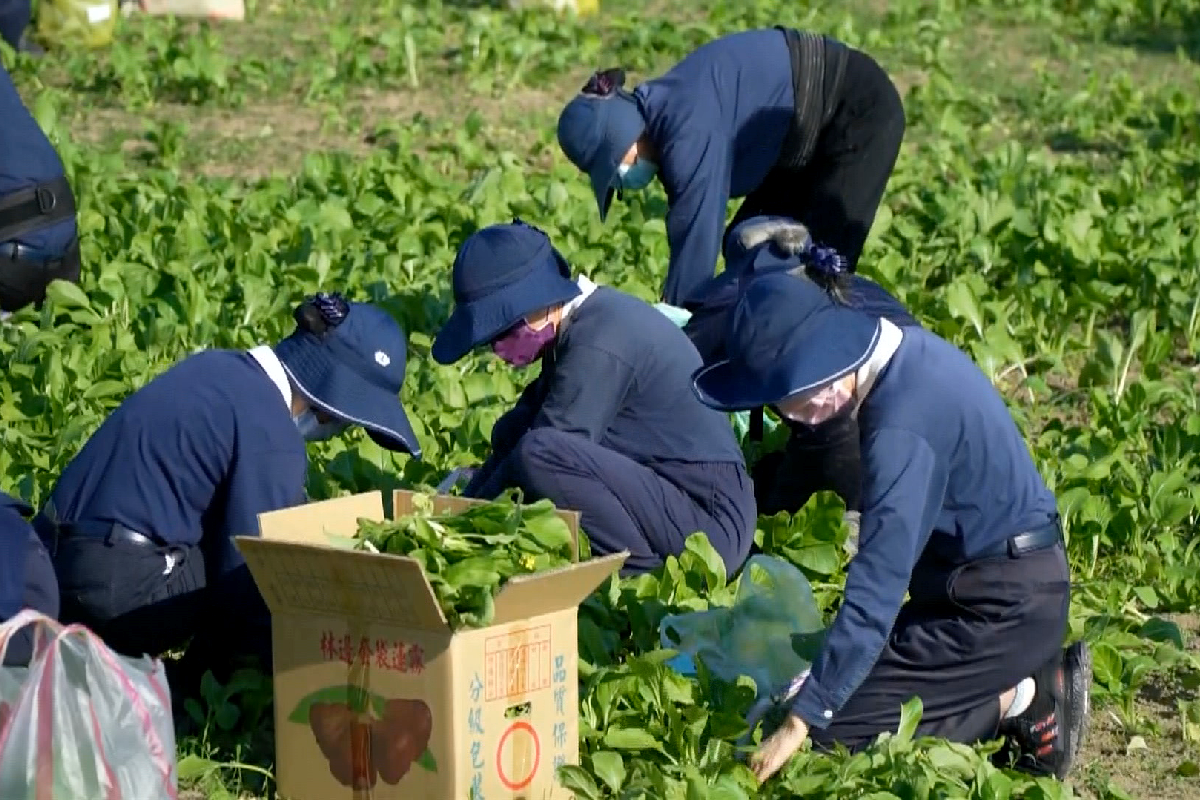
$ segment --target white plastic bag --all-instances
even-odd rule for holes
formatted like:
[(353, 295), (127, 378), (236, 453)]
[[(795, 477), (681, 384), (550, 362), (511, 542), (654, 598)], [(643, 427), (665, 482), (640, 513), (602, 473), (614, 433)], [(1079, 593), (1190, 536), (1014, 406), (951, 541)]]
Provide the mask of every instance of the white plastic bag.
[(740, 577), (736, 599), (732, 606), (664, 617), (660, 626), (661, 645), (700, 660), (709, 671), (723, 680), (733, 681), (742, 675), (755, 680), (759, 698), (767, 697), (806, 671), (815, 657), (825, 633), (825, 626), (807, 578), (790, 563), (765, 555), (754, 555), (747, 563)]
[(64, 626), (40, 612), (26, 609), (0, 626), (0, 663), (13, 635), (26, 626), (36, 626), (33, 655), (28, 668), (0, 667), (0, 798), (7, 800), (145, 800), (149, 798), (173, 800), (178, 797), (174, 731), (170, 694), (161, 660), (146, 658), (134, 660), (116, 654), (93, 633), (82, 625)]

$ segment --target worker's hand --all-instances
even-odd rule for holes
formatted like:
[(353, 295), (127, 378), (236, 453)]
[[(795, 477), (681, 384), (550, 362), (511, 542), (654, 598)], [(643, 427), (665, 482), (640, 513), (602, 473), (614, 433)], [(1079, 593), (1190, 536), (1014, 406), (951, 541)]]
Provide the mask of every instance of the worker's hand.
[(781, 769), (799, 749), (807, 738), (808, 726), (802, 719), (794, 714), (788, 714), (778, 729), (761, 744), (757, 752), (751, 757), (749, 766), (761, 784)]

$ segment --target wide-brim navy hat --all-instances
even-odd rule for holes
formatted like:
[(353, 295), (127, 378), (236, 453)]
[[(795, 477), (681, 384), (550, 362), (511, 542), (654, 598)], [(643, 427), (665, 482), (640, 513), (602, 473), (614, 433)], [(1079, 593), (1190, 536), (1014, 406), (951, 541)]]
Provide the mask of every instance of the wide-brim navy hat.
[(731, 315), (726, 342), (727, 359), (697, 370), (693, 376), (693, 392), (706, 405), (722, 411), (740, 411), (776, 404), (794, 395), (819, 389), (861, 368), (875, 347), (881, 331), (881, 321), (835, 301), (825, 290), (805, 277), (776, 272), (749, 280)]
[(298, 312), (310, 312), (314, 323), (302, 322), (294, 333), (277, 344), (274, 350), (295, 387), (314, 408), (349, 423), (362, 426), (376, 443), (389, 450), (406, 452), (417, 458), (421, 458), (421, 448), (399, 398), (405, 375), (407, 342), (403, 329), (385, 310), (369, 304), (347, 302), (336, 296), (319, 295), (306, 301)]
[(442, 364), (454, 363), (479, 346), (486, 345), (511, 328), (527, 315), (547, 307), (567, 302), (581, 293), (578, 285), (570, 279), (570, 267), (543, 231), (518, 220), (512, 223), (494, 225), (481, 229), (468, 238), (459, 249), (453, 267), (454, 310), (435, 338), (431, 351), (435, 360)]
[(567, 104), (561, 113), (557, 125), (557, 138), (563, 152), (578, 169), (588, 174), (597, 202), (602, 222), (606, 218), (613, 196), (619, 187), (619, 168), (627, 152), (645, 130), (645, 120), (632, 94), (618, 89), (605, 96), (579, 94)]

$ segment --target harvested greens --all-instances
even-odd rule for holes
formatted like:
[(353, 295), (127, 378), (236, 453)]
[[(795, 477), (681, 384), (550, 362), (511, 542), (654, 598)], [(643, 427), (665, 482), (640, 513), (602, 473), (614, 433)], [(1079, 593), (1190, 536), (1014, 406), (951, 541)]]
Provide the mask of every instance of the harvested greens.
[(383, 522), (359, 519), (358, 548), (411, 557), (421, 564), (451, 628), (483, 628), (493, 623), (495, 595), (512, 576), (544, 571), (572, 563), (572, 533), (548, 500), (522, 505), (518, 490), (511, 490), (497, 500), (452, 513), (432, 513), (432, 495), (413, 495), (414, 513)]

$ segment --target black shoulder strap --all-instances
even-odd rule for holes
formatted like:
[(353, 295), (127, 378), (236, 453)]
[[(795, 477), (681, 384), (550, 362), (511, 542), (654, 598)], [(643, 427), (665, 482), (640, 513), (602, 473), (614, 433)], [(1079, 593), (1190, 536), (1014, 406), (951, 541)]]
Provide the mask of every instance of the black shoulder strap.
[(5, 242), (61, 221), (75, 217), (76, 207), (73, 193), (65, 175), (10, 194), (0, 199), (0, 242)]
[(755, 442), (762, 442), (764, 434), (764, 410), (761, 406), (750, 411), (748, 434), (751, 440)]

